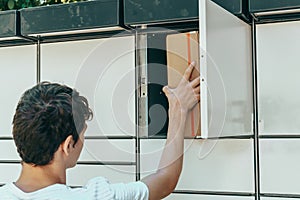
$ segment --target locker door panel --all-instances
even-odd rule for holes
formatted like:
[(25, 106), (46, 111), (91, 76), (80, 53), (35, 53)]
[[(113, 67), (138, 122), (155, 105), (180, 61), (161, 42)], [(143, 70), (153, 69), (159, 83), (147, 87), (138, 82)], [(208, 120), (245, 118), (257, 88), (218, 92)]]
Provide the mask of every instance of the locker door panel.
[(298, 199), (300, 198), (296, 198), (292, 197), (291, 198), (287, 197), (262, 197), (259, 199), (264, 200), (287, 200), (294, 199)]
[(300, 151), (300, 139), (286, 139), (280, 140), (264, 139), (260, 141), (260, 156), (261, 164), (260, 162), (261, 180), (261, 192), (264, 193), (294, 194), (300, 194), (298, 184), (300, 177), (299, 169), (300, 165), (300, 161), (299, 157)]
[(248, 135), (252, 135), (251, 123), (252, 125), (252, 77), (251, 54), (251, 29), (249, 25), (228, 12), (209, 0), (204, 1), (200, 1), (199, 7), (200, 49), (200, 71), (202, 79), (201, 86), (201, 125), (203, 137), (220, 137), (225, 136)]
[(34, 45), (27, 45), (29, 46), (11, 47), (6, 47), (0, 48), (0, 58), (1, 62), (0, 73), (0, 81), (1, 79), (0, 89), (2, 92), (1, 98), (0, 113), (0, 136), (12, 136), (12, 122), (16, 107), (19, 100), (22, 94), (28, 89), (35, 85), (36, 81), (36, 50)]
[(125, 182), (123, 183), (135, 181), (135, 167), (133, 166), (105, 166), (83, 165), (78, 165), (73, 169), (69, 169), (67, 172), (67, 184), (71, 186), (80, 186), (85, 185), (88, 181), (89, 180), (95, 177), (100, 176), (107, 178), (111, 183), (114, 183)]
[(0, 162), (1, 164), (1, 160), (20, 160), (20, 158), (17, 152), (17, 150), (15, 146), (15, 144), (13, 140), (0, 140)]
[(135, 144), (134, 140), (90, 140), (85, 139), (85, 144), (80, 157), (78, 161), (115, 161), (134, 162), (135, 160)]
[(300, 70), (299, 67), (299, 56), (300, 46), (299, 33), (300, 35), (299, 21), (294, 22), (276, 23), (260, 25), (257, 26), (257, 54), (258, 76), (259, 87), (258, 89), (259, 111), (259, 131), (261, 135), (299, 135), (300, 127), (299, 123), (300, 117), (300, 109), (299, 105), (300, 97), (299, 86), (300, 82), (299, 75)]
[(113, 135), (124, 136), (124, 135), (131, 136), (135, 135), (135, 81), (134, 42), (134, 38), (130, 36), (126, 37), (121, 37), (83, 41), (69, 42), (50, 44), (43, 44), (42, 49), (42, 80), (58, 82), (66, 84), (76, 88), (80, 93), (88, 98), (91, 107), (94, 113), (94, 117), (92, 121), (88, 123), (87, 136), (101, 136), (105, 135), (109, 136)]
[[(253, 149), (251, 140), (223, 140), (219, 141), (213, 140), (206, 141), (194, 140), (185, 140), (185, 151), (183, 169), (179, 182), (176, 188), (178, 190), (214, 191), (225, 191), (254, 192), (253, 184), (254, 186), (253, 179)], [(142, 176), (155, 172), (158, 166), (162, 151), (164, 146), (165, 140), (142, 140), (141, 147), (141, 168)], [(206, 149), (205, 143), (207, 142), (214, 143), (214, 149)]]
[(11, 182), (15, 182), (19, 176), (19, 175), (21, 171), (21, 164), (0, 164), (0, 175), (1, 177), (0, 184), (10, 183)]

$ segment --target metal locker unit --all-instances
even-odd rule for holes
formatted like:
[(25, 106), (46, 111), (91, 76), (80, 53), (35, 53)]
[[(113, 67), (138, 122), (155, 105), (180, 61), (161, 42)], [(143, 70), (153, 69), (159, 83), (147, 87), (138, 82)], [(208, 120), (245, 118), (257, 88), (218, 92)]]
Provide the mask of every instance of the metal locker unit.
[[(139, 118), (142, 123), (146, 122), (140, 130), (140, 136), (145, 137), (165, 137), (167, 130), (167, 106), (166, 99), (162, 93), (161, 89), (167, 82), (166, 69), (162, 65), (166, 66), (166, 36), (178, 32), (194, 31), (199, 30), (200, 36), (199, 40), (201, 49), (200, 72), (203, 76), (201, 110), (201, 119), (202, 137), (237, 137), (244, 136), (248, 137), (252, 135), (252, 95), (251, 26), (211, 1), (199, 1), (202, 3), (198, 7), (199, 19), (194, 7), (189, 5), (186, 9), (192, 14), (185, 17), (178, 12), (160, 14), (153, 5), (147, 7), (141, 3), (133, 4), (131, 0), (129, 4), (125, 2), (125, 23), (129, 26), (136, 26), (140, 45), (139, 49), (145, 49), (139, 55), (144, 58), (137, 61), (137, 65), (144, 66), (140, 73), (141, 94), (140, 99)], [(212, 93), (206, 93), (207, 89), (207, 84), (211, 85), (210, 92), (215, 92), (214, 95), (223, 93), (222, 97), (209, 97)], [(133, 20), (133, 16), (141, 16), (141, 20)], [(167, 7), (170, 11), (175, 8), (171, 7), (174, 3)], [(129, 12), (128, 6), (132, 4), (133, 9)], [(155, 13), (153, 17), (148, 13)], [(238, 94), (237, 90), (244, 91)], [(226, 90), (226, 96), (224, 90)]]
[[(35, 46), (29, 42), (22, 39), (19, 34), (18, 17), (18, 11), (4, 11), (0, 13), (0, 58), (1, 62), (0, 67), (0, 81), (1, 79), (0, 89), (2, 93), (1, 98), (0, 113), (0, 144), (3, 153), (0, 155), (1, 171), (6, 172), (1, 175), (3, 178), (0, 183), (1, 184), (11, 182), (11, 178), (17, 178), (20, 169), (19, 160), (12, 137), (12, 128), (11, 124), (16, 106), (21, 95), (27, 88), (33, 86), (35, 83)], [(19, 46), (17, 45), (28, 44), (24, 46)], [(12, 175), (10, 177), (6, 174)]]
[[(124, 21), (125, 27), (122, 23), (122, 14), (110, 26), (102, 26), (100, 21), (90, 24), (88, 20), (83, 23), (73, 24), (69, 17), (72, 13), (64, 15), (69, 10), (74, 11), (75, 7), (85, 16), (86, 9), (92, 9), (90, 5), (99, 4), (103, 5), (104, 1), (86, 2), (74, 4), (52, 6), (41, 8), (33, 8), (21, 10), (21, 33), (28, 37), (36, 39), (37, 46), (42, 48), (43, 54), (43, 43), (51, 43), (55, 46), (64, 46), (64, 43), (55, 44), (58, 42), (72, 40), (86, 40), (107, 37), (118, 34), (120, 29), (126, 31), (122, 34), (136, 36), (136, 66), (146, 64), (148, 69), (141, 68), (137, 73), (136, 88), (142, 96), (136, 103), (141, 103), (137, 111), (136, 118), (144, 115), (141, 121), (146, 122), (141, 128), (147, 127), (138, 131), (135, 136), (117, 136), (99, 137), (93, 136), (86, 138), (93, 142), (104, 139), (120, 139), (134, 140), (135, 150), (135, 161), (129, 163), (125, 161), (119, 162), (91, 162), (91, 160), (84, 160), (81, 165), (124, 165), (132, 170), (135, 165), (136, 180), (140, 179), (140, 146), (140, 136), (151, 137), (165, 137), (166, 132), (167, 114), (163, 115), (165, 122), (158, 133), (148, 128), (148, 109), (158, 104), (159, 111), (166, 112), (167, 108), (166, 98), (161, 92), (161, 87), (167, 84), (167, 71), (159, 67), (166, 64), (166, 38), (169, 34), (200, 30), (201, 62), (203, 78), (202, 90), (207, 92), (201, 93), (202, 97), (204, 131), (207, 137), (216, 138), (246, 138), (250, 147), (252, 143), (252, 131), (251, 126), (252, 120), (251, 48), (250, 37), (250, 26), (216, 4), (210, 1), (203, 0), (199, 6), (197, 1), (187, 4), (181, 12), (169, 13), (161, 16), (157, 15), (152, 21), (145, 18), (140, 24), (133, 16), (131, 24), (126, 15), (126, 0), (125, 2)], [(54, 10), (58, 10), (59, 20), (68, 19), (55, 27), (52, 21), (49, 27), (43, 25), (36, 28), (28, 19), (35, 20), (34, 16), (43, 16), (43, 19), (38, 17), (39, 23), (46, 24), (45, 18), (53, 15)], [(236, 188), (228, 188), (236, 191), (229, 192), (224, 194), (240, 197), (245, 196), (253, 196), (251, 176), (246, 176), (250, 181), (245, 190), (236, 190)], [(214, 93), (225, 88), (228, 93), (227, 97), (222, 94), (226, 93), (221, 90), (222, 98), (209, 98), (210, 92)], [(222, 112), (222, 119), (209, 119), (223, 109), (224, 105), (228, 106), (228, 113)], [(216, 191), (207, 191), (206, 194), (218, 195), (223, 193), (217, 191), (225, 188), (220, 186)], [(185, 194), (204, 194), (199, 191), (176, 191)], [(212, 121), (223, 122), (217, 125), (218, 130), (226, 130), (224, 132), (215, 131), (216, 124), (210, 125)], [(123, 11), (112, 11), (111, 18), (115, 18), (116, 14)], [(50, 51), (52, 44), (45, 44)], [(170, 1), (170, 5), (174, 2), (182, 5), (182, 2)], [(253, 157), (245, 156), (251, 162)], [(213, 88), (207, 88), (211, 83)], [(237, 146), (241, 145), (236, 139)], [(77, 184), (78, 179), (72, 181)], [(27, 25), (33, 28), (26, 29)], [(95, 16), (93, 11), (90, 16)], [(153, 125), (154, 129), (159, 126)], [(199, 148), (195, 145), (194, 150)], [(252, 150), (246, 152), (251, 154)]]
[[(10, 50), (18, 55), (24, 55), (31, 54), (24, 59), (16, 59), (15, 63), (23, 62), (27, 65), (27, 60), (33, 58), (33, 62), (29, 64), (32, 70), (31, 71), (23, 72), (26, 68), (19, 65), (20, 69), (13, 67), (9, 68), (10, 71), (19, 72), (16, 77), (20, 76), (19, 80), (24, 82), (21, 91), (16, 86), (16, 90), (12, 90), (15, 98), (19, 98), (22, 92), (30, 86), (22, 79), (30, 79), (33, 84), (40, 81), (44, 81), (43, 76), (46, 72), (49, 79), (54, 82), (66, 83), (71, 86), (72, 82), (76, 74), (76, 68), (84, 58), (85, 55), (89, 55), (89, 51), (95, 47), (105, 38), (112, 37), (113, 44), (115, 49), (119, 49), (116, 40), (121, 40), (124, 35), (133, 37), (131, 31), (126, 29), (123, 25), (123, 15), (122, 2), (117, 0), (102, 0), (98, 1), (93, 1), (41, 7), (28, 8), (16, 11), (17, 17), (13, 25), (17, 27), (16, 29), (22, 43), (17, 43), (13, 41), (14, 45), (20, 45), (20, 47), (14, 47)], [(86, 136), (86, 140), (87, 144), (94, 144), (86, 147), (91, 149), (95, 147), (93, 151), (97, 151), (97, 142), (103, 142), (112, 149), (109, 153), (114, 154), (117, 148), (111, 140), (121, 140), (122, 145), (129, 146), (129, 156), (119, 160), (115, 157), (110, 156), (111, 160), (106, 158), (100, 159), (97, 154), (90, 151), (82, 156), (78, 163), (80, 173), (84, 167), (91, 170), (87, 172), (87, 176), (95, 176), (97, 171), (93, 169), (105, 168), (107, 172), (113, 175), (115, 171), (110, 169), (114, 167), (131, 171), (130, 173), (122, 177), (129, 177), (129, 181), (137, 180), (135, 170), (136, 170), (135, 149), (135, 132), (133, 129), (130, 136), (126, 135), (108, 135), (102, 136), (97, 133), (91, 136)], [(19, 160), (3, 160), (1, 157), (0, 162), (1, 166), (6, 167), (5, 163), (19, 167)], [(9, 140), (12, 144), (13, 142), (10, 132), (1, 130), (5, 135), (0, 140)], [(70, 175), (71, 184), (75, 184), (79, 181), (78, 176)], [(1, 48), (1, 55), (6, 56), (7, 60), (12, 57), (7, 57), (8, 52), (5, 48)], [(130, 103), (130, 109), (133, 108), (132, 114), (134, 115), (135, 96), (133, 94), (133, 107)], [(6, 72), (1, 74), (6, 78), (13, 77)], [(68, 64), (67, 59), (70, 61), (70, 65), (64, 67), (64, 63)], [(30, 47), (22, 44), (35, 44)], [(134, 39), (129, 40), (133, 42), (130, 46), (134, 46)], [(107, 48), (102, 51), (110, 53)], [(4, 122), (9, 126), (11, 123), (6, 123), (9, 119)], [(134, 68), (134, 58), (133, 64), (129, 66)], [(114, 70), (118, 72), (118, 68), (114, 67)], [(106, 42), (107, 47), (111, 42)], [(2, 45), (7, 47), (7, 42)], [(72, 60), (72, 55), (77, 58)], [(85, 78), (90, 81), (90, 76)], [(25, 53), (19, 52), (25, 49)], [(116, 53), (113, 49), (111, 54)], [(133, 77), (133, 84), (133, 87), (135, 83)], [(10, 104), (15, 104), (12, 100)], [(8, 112), (13, 114), (13, 110)], [(57, 65), (53, 60), (57, 61)], [(67, 53), (68, 56), (64, 57)]]
[[(24, 44), (29, 44), (33, 43), (23, 40), (19, 33), (19, 28), (18, 11), (4, 11), (0, 13), (0, 55), (1, 63), (0, 67), (2, 71), (0, 74), (1, 82), (2, 83), (0, 87), (5, 94), (2, 99), (2, 104), (0, 107), (1, 112), (0, 121), (0, 137), (7, 137), (11, 136), (11, 126), (12, 118), (18, 99), (23, 91), (28, 87), (34, 84), (34, 80), (35, 74), (34, 70), (35, 62), (35, 45), (18, 46)], [(10, 89), (9, 91), (5, 91), (8, 89), (7, 84), (14, 84), (14, 89)], [(19, 54), (18, 59), (14, 59), (17, 57), (16, 54)], [(9, 47), (11, 46), (16, 46), (18, 47)]]
[[(293, 182), (296, 182), (298, 174), (293, 167), (299, 165), (298, 157), (297, 153), (299, 144), (299, 130), (298, 115), (299, 117), (297, 87), (298, 83), (298, 55), (299, 49), (298, 40), (299, 30), (300, 2), (295, 0), (278, 1), (274, 0), (249, 0), (249, 8), (250, 12), (253, 17), (252, 23), (253, 27), (255, 60), (254, 71), (257, 71), (257, 76), (255, 77), (257, 97), (256, 102), (256, 134), (258, 138), (257, 151), (259, 151), (257, 168), (260, 180), (259, 189), (259, 195), (263, 200), (268, 199), (279, 199), (284, 200), (290, 198), (300, 198), (299, 193)], [(281, 84), (278, 88), (276, 85), (279, 76)], [(283, 98), (278, 99), (278, 91)], [(280, 182), (282, 185), (275, 184)], [(276, 91), (272, 90), (276, 88)]]

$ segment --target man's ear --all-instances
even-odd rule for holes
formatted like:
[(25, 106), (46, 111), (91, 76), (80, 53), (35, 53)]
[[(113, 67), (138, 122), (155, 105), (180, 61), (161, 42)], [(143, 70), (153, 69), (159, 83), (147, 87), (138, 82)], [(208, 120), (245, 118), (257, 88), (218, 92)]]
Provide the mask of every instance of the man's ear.
[(73, 137), (72, 135), (69, 135), (61, 145), (62, 145), (62, 149), (64, 153), (68, 156), (71, 150), (72, 147), (73, 149), (73, 142), (74, 144)]

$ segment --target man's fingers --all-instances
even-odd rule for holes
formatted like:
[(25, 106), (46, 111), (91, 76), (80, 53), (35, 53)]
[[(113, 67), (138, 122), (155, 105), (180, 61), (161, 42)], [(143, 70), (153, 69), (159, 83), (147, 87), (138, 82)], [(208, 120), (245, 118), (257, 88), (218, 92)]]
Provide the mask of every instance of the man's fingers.
[(192, 83), (190, 83), (193, 88), (199, 86), (200, 84), (200, 77), (199, 77), (195, 78), (195, 79), (190, 82)]
[(167, 97), (170, 93), (170, 90), (168, 86), (164, 86), (163, 89), (163, 91)]
[(196, 94), (200, 94), (200, 86), (199, 86), (195, 88), (194, 91)]
[(185, 80), (189, 80), (190, 78), (196, 63), (194, 62), (196, 61), (193, 61), (186, 70), (184, 74), (184, 76)]

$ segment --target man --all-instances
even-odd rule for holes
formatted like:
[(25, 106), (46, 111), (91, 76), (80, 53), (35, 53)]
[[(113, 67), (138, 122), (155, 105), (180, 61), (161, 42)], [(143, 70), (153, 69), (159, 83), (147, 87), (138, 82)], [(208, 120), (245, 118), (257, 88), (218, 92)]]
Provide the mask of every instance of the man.
[(92, 118), (92, 112), (89, 107), (88, 101), (75, 90), (63, 85), (50, 83), (46, 82), (39, 84), (25, 92), (19, 101), (13, 121), (13, 135), (18, 152), (22, 160), (22, 170), (20, 176), (16, 182), (7, 184), (0, 189), (0, 200), (13, 200), (17, 199), (28, 200), (98, 200), (106, 200), (117, 199), (124, 200), (145, 199), (155, 200), (164, 198), (174, 190), (178, 181), (182, 169), (184, 140), (184, 134), (187, 116), (189, 112), (200, 100), (200, 78), (190, 81), (190, 77), (194, 68), (194, 61), (187, 69), (177, 88), (172, 89), (166, 86), (163, 89), (169, 101), (169, 126), (166, 144), (160, 161), (158, 170), (153, 174), (146, 177), (140, 181), (124, 184), (110, 184), (106, 179), (99, 177), (90, 180), (87, 185), (81, 188), (71, 188), (66, 185), (66, 170), (75, 166), (81, 152), (84, 141), (84, 134), (87, 128), (86, 121)]

